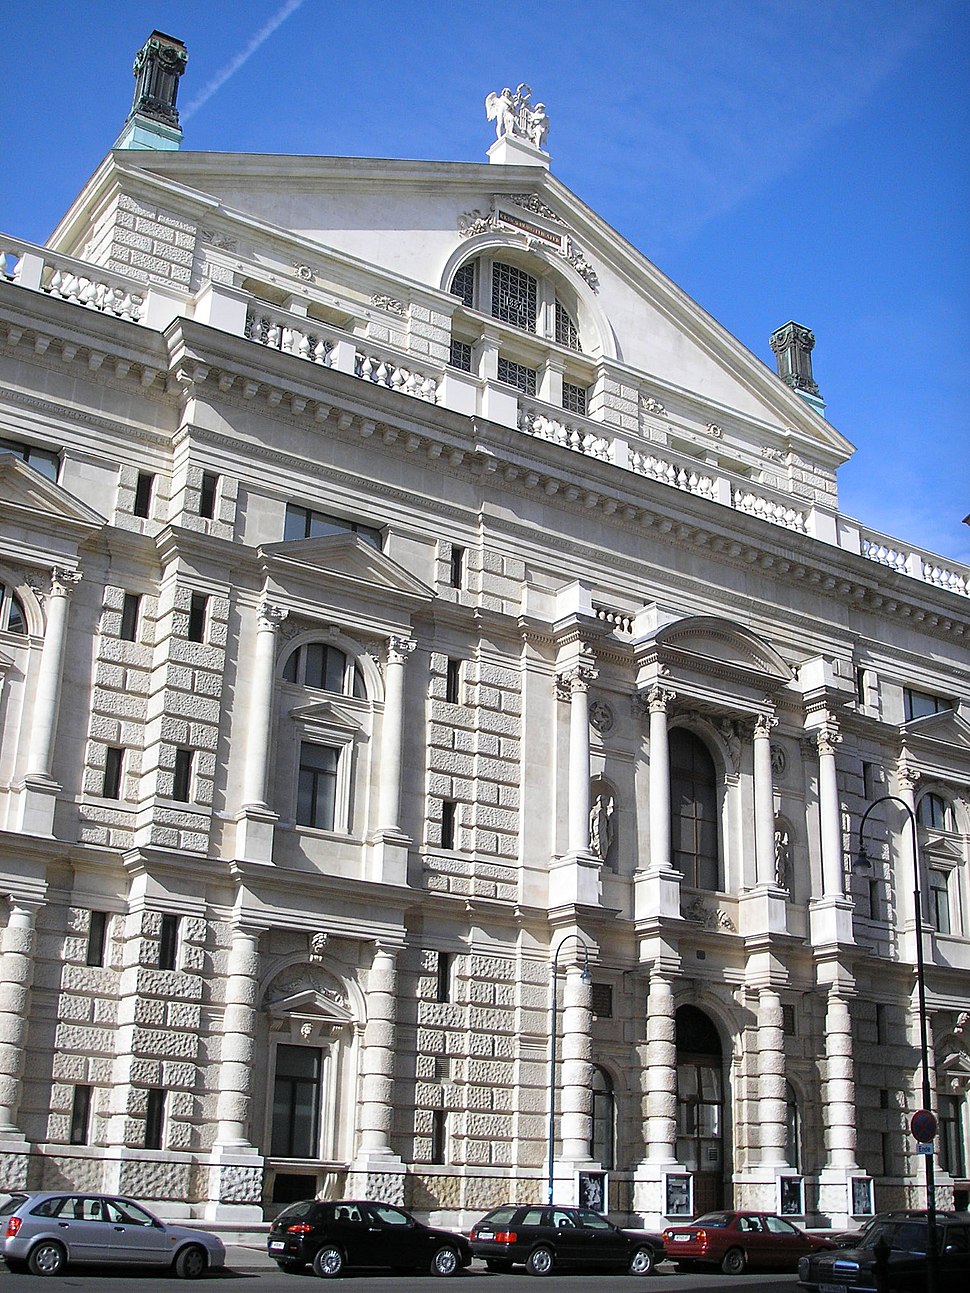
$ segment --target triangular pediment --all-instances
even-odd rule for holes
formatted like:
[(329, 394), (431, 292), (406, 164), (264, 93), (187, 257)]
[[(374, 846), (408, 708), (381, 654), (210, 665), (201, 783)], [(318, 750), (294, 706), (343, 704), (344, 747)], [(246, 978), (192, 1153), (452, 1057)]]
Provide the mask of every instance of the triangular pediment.
[(309, 1021), (316, 1021), (330, 1025), (346, 1025), (353, 1022), (353, 1016), (346, 1006), (321, 992), (312, 989), (308, 989), (273, 1002), (268, 1011), (272, 1016), (305, 1019)]
[(11, 519), (16, 516), (20, 524), (32, 524), (39, 527), (54, 525), (87, 529), (100, 529), (108, 523), (104, 517), (29, 466), (15, 453), (0, 450), (0, 514), (5, 514)]
[(963, 750), (970, 750), (970, 724), (955, 708), (910, 720), (902, 726), (903, 744), (911, 746), (924, 742), (935, 742), (958, 747)]
[(322, 700), (296, 706), (289, 711), (289, 718), (306, 723), (316, 723), (356, 731), (361, 731), (361, 724), (354, 716), (330, 700)]
[(259, 553), (265, 569), (278, 576), (283, 568), (288, 567), (325, 575), (335, 584), (363, 586), (383, 594), (392, 593), (401, 598), (413, 598), (429, 602), (433, 596), (432, 590), (397, 563), (352, 533), (348, 533), (261, 546)]
[(781, 684), (789, 683), (793, 677), (792, 671), (777, 651), (752, 632), (715, 617), (698, 617), (675, 622), (659, 629), (653, 639), (655, 651), (661, 659), (675, 660), (683, 667), (693, 667), (706, 672), (712, 668), (736, 670)]

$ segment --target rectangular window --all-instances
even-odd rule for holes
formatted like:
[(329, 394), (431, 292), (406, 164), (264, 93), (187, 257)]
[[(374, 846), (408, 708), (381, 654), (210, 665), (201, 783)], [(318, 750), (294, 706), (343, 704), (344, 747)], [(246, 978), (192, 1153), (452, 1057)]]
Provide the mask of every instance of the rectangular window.
[(940, 1095), (938, 1101), (940, 1128), (940, 1162), (943, 1169), (953, 1177), (960, 1179), (965, 1178), (967, 1168), (963, 1125), (962, 1120), (962, 1099), (956, 1096)]
[(199, 515), (204, 519), (212, 519), (215, 514), (219, 481), (219, 475), (209, 472), (203, 472), (200, 491)]
[(175, 752), (173, 779), (172, 799), (181, 802), (190, 802), (191, 798), (193, 762), (194, 751), (186, 748), (177, 748)]
[(0, 452), (9, 452), (17, 455), (34, 470), (49, 480), (56, 483), (58, 478), (60, 463), (60, 453), (21, 443), (0, 440)]
[(450, 658), (447, 661), (446, 674), (445, 699), (447, 703), (454, 704), (460, 703), (461, 669), (462, 660)]
[(104, 965), (108, 924), (108, 913), (101, 911), (90, 911), (86, 956), (86, 965), (92, 967), (99, 967)]
[(294, 505), (288, 505), (286, 511), (283, 540), (287, 542), (308, 538), (325, 537), (337, 534), (353, 533), (370, 546), (379, 551), (383, 549), (383, 536), (380, 529), (342, 518)]
[(141, 595), (125, 592), (123, 600), (120, 633), (120, 639), (127, 641), (137, 641), (140, 615)]
[(322, 1070), (322, 1053), (316, 1048), (280, 1044), (276, 1049), (271, 1144), (271, 1153), (275, 1156), (290, 1158), (319, 1158), (319, 1116)]
[(796, 1018), (794, 1005), (790, 1003), (782, 1003), (782, 1017), (783, 1035), (792, 1037), (796, 1036)]
[(339, 749), (310, 743), (302, 743), (300, 750), (300, 759), (296, 821), (300, 825), (331, 831), (335, 829), (336, 789), (339, 758)]
[(451, 1000), (452, 973), (453, 961), (452, 954), (444, 951), (439, 951), (437, 955), (436, 990), (435, 1000), (439, 1003), (445, 1003)]
[(475, 262), (471, 261), (460, 267), (453, 276), (450, 292), (459, 297), (467, 308), (474, 308), (475, 278)]
[(951, 934), (951, 929), (948, 888), (948, 872), (930, 869), (928, 873), (929, 883), (929, 914), (931, 926), (940, 934)]
[(443, 800), (442, 805), (441, 836), (441, 849), (451, 850), (455, 848), (456, 832), (457, 804), (452, 800)]
[(903, 695), (904, 699), (904, 720), (908, 721), (929, 715), (948, 711), (953, 707), (952, 700), (904, 687)]
[(152, 1088), (147, 1091), (144, 1149), (161, 1149), (163, 1140), (166, 1092), (163, 1088)]
[(124, 752), (123, 748), (117, 747), (108, 747), (106, 751), (102, 791), (102, 797), (114, 800), (120, 799), (123, 772)]
[(159, 969), (166, 970), (175, 970), (177, 966), (180, 919), (177, 915), (166, 913), (162, 915), (159, 942)]
[(452, 545), (450, 558), (449, 581), (451, 587), (457, 589), (463, 588), (464, 584), (465, 557), (466, 553), (464, 548), (456, 545)]
[(587, 410), (587, 392), (586, 388), (564, 381), (562, 387), (562, 406), (564, 411), (586, 416)]
[(442, 1165), (446, 1162), (447, 1128), (447, 1112), (443, 1109), (434, 1109), (432, 1113), (432, 1127), (430, 1157), (430, 1164)]
[(521, 364), (511, 361), (499, 356), (497, 377), (500, 382), (515, 388), (528, 395), (535, 396), (537, 388), (537, 375), (535, 370)]
[(495, 262), (493, 266), (492, 285), (492, 312), (493, 317), (532, 333), (536, 332), (537, 302), (537, 279), (511, 265)]
[(449, 364), (457, 369), (470, 373), (472, 369), (472, 348), (470, 344), (458, 340), (452, 339), (450, 345), (450, 351)]
[(592, 1013), (596, 1018), (609, 1019), (613, 1018), (613, 989), (611, 984), (593, 982), (591, 986), (591, 1005)]
[(191, 593), (187, 630), (187, 637), (189, 641), (200, 643), (205, 641), (206, 622), (209, 598), (205, 593)]
[(75, 1085), (73, 1093), (69, 1139), (70, 1145), (85, 1145), (89, 1143), (89, 1134), (92, 1088), (88, 1085)]
[(879, 1108), (882, 1110), (886, 1110), (890, 1109), (889, 1091), (886, 1087), (879, 1090)]
[(876, 765), (870, 762), (864, 761), (862, 765), (864, 798), (871, 803), (876, 796), (877, 777), (880, 770)]
[(146, 518), (150, 516), (155, 477), (151, 473), (138, 472), (133, 509), (134, 516)]
[(861, 667), (857, 667), (855, 671), (856, 695), (856, 699), (859, 705), (864, 706), (866, 702), (866, 670)]
[(869, 906), (869, 918), (874, 921), (879, 921), (883, 919), (881, 892), (881, 881), (871, 877), (868, 882)]

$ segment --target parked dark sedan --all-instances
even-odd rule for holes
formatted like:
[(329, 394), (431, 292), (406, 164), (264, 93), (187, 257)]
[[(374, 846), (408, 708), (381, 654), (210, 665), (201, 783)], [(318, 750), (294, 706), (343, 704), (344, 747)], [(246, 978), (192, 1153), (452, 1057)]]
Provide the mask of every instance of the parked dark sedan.
[(424, 1225), (399, 1208), (381, 1202), (351, 1201), (323, 1202), (313, 1199), (291, 1204), (272, 1222), (267, 1251), (284, 1272), (297, 1273), (310, 1263), (318, 1277), (335, 1278), (349, 1268), (389, 1268), (393, 1270), (427, 1272), (434, 1276), (451, 1276), (470, 1264), (472, 1257), (470, 1246), (464, 1236)]
[[(805, 1257), (798, 1264), (799, 1287), (826, 1293), (904, 1293), (922, 1293), (927, 1285), (928, 1230), (926, 1212), (879, 1216), (867, 1229), (858, 1246)], [(970, 1288), (970, 1214), (945, 1212), (937, 1216), (938, 1288), (942, 1292)]]
[(601, 1215), (586, 1208), (519, 1206), (509, 1205), (492, 1210), (474, 1225), (469, 1235), (474, 1256), (483, 1258), (491, 1271), (507, 1271), (515, 1264), (524, 1264), (528, 1273), (538, 1276), (548, 1275), (560, 1267), (601, 1267), (643, 1275), (650, 1274), (665, 1254), (661, 1236), (620, 1230)]
[(706, 1264), (718, 1265), (725, 1274), (740, 1275), (750, 1266), (794, 1271), (802, 1255), (834, 1246), (830, 1240), (806, 1233), (779, 1216), (749, 1211), (721, 1211), (705, 1214), (687, 1225), (666, 1228), (663, 1235), (667, 1255), (685, 1268)]

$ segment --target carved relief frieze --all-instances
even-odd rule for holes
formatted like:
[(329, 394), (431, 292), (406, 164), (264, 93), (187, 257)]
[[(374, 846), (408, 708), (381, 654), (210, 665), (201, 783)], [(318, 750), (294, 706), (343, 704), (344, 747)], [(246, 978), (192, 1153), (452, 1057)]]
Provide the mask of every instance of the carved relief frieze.
[(682, 909), (682, 915), (685, 920), (697, 924), (706, 929), (728, 932), (736, 932), (736, 926), (729, 916), (720, 909), (708, 907), (699, 897), (695, 896)]
[(385, 294), (373, 294), (371, 298), (372, 305), (387, 312), (402, 316), (406, 315), (406, 306), (401, 300), (389, 296)]

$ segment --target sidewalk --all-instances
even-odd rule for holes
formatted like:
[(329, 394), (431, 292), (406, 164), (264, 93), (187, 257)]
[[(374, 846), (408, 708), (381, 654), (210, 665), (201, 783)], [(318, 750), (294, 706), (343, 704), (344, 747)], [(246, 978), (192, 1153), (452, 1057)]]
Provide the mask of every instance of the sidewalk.
[(226, 1267), (239, 1271), (252, 1270), (277, 1270), (276, 1263), (268, 1256), (265, 1236), (260, 1244), (255, 1236), (243, 1242), (226, 1241)]

